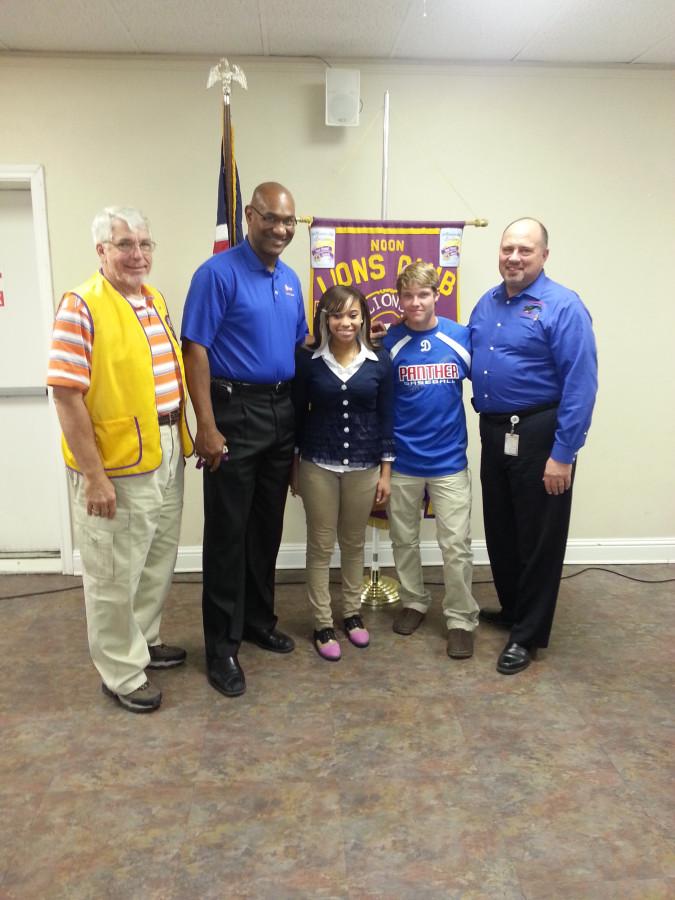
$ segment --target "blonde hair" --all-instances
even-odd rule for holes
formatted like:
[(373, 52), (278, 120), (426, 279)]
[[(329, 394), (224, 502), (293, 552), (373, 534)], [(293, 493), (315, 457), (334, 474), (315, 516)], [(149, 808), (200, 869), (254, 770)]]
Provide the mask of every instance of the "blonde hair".
[(432, 289), (434, 293), (438, 293), (439, 283), (439, 279), (436, 267), (431, 263), (419, 260), (410, 264), (403, 269), (397, 278), (396, 287), (398, 293), (414, 284)]

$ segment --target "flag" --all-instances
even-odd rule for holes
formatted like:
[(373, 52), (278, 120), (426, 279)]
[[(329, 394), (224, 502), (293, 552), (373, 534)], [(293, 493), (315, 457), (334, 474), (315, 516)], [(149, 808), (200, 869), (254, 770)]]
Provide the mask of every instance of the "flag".
[(223, 134), (221, 144), (221, 153), (218, 190), (217, 217), (213, 253), (213, 255), (234, 246), (243, 240), (242, 219), (242, 206), (239, 176), (234, 154), (234, 144), (230, 113), (229, 96), (223, 106)]

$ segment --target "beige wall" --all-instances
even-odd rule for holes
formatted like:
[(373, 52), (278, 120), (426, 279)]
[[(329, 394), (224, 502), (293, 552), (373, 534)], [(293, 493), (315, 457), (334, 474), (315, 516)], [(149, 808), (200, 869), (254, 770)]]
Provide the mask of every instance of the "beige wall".
[[(594, 317), (600, 356), (600, 394), (588, 445), (580, 457), (571, 537), (607, 539), (675, 536), (675, 470), (673, 240), (675, 233), (675, 72), (535, 67), (489, 67), (359, 64), (363, 106), (359, 128), (331, 128), (324, 126), (323, 63), (243, 59), (250, 90), (234, 89), (233, 118), (244, 194), (261, 180), (278, 179), (294, 190), (299, 215), (377, 217), (380, 211), (383, 93), (390, 91), (391, 113), (389, 216), (412, 218), (488, 218), (489, 229), (467, 229), (464, 245), (461, 316), (465, 322), (478, 294), (497, 281), (496, 250), (500, 230), (508, 220), (527, 213), (543, 219), (552, 234), (548, 274), (579, 291)], [(211, 252), (220, 129), (218, 93), (204, 89), (211, 60), (0, 56), (1, 163), (41, 163), (45, 166), (55, 297), (90, 273), (96, 263), (87, 228), (95, 210), (108, 203), (138, 204), (150, 216), (159, 245), (152, 279), (165, 293), (177, 323), (191, 272)], [(200, 483), (191, 463), (181, 544), (199, 545), (201, 529)], [(286, 256), (307, 284), (308, 233), (302, 227)], [(284, 541), (302, 542), (305, 528), (299, 501), (289, 502)], [(470, 463), (478, 496), (478, 447), (475, 417), (470, 411)], [(483, 537), (478, 502), (474, 511), (474, 537)]]

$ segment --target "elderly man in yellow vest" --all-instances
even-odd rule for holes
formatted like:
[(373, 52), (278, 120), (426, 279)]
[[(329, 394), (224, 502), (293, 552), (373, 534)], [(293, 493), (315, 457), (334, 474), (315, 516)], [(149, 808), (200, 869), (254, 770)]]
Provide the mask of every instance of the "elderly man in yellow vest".
[(150, 271), (155, 247), (146, 218), (135, 208), (107, 207), (94, 217), (92, 232), (101, 270), (63, 297), (55, 318), (48, 377), (63, 433), (63, 452), (71, 481), (76, 535), (81, 553), (89, 645), (92, 659), (101, 677), (103, 693), (133, 712), (150, 712), (160, 707), (161, 691), (146, 678), (145, 668), (170, 668), (185, 662), (186, 651), (161, 643), (159, 622), (170, 587), (177, 552), (183, 497), (184, 456), (192, 454), (192, 442), (185, 420), (185, 379), (182, 359), (162, 294), (144, 281)]

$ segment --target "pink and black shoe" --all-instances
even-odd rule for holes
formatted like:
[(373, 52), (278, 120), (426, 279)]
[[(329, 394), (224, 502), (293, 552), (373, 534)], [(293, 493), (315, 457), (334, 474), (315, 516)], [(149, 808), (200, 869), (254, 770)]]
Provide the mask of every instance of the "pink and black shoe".
[(344, 619), (344, 630), (350, 642), (358, 648), (363, 648), (368, 647), (370, 639), (369, 633), (364, 626), (363, 621), (360, 615), (354, 615)]
[(319, 630), (315, 630), (313, 634), (313, 643), (316, 650), (320, 657), (328, 661), (335, 662), (339, 661), (341, 657), (341, 648), (333, 628), (324, 628)]

